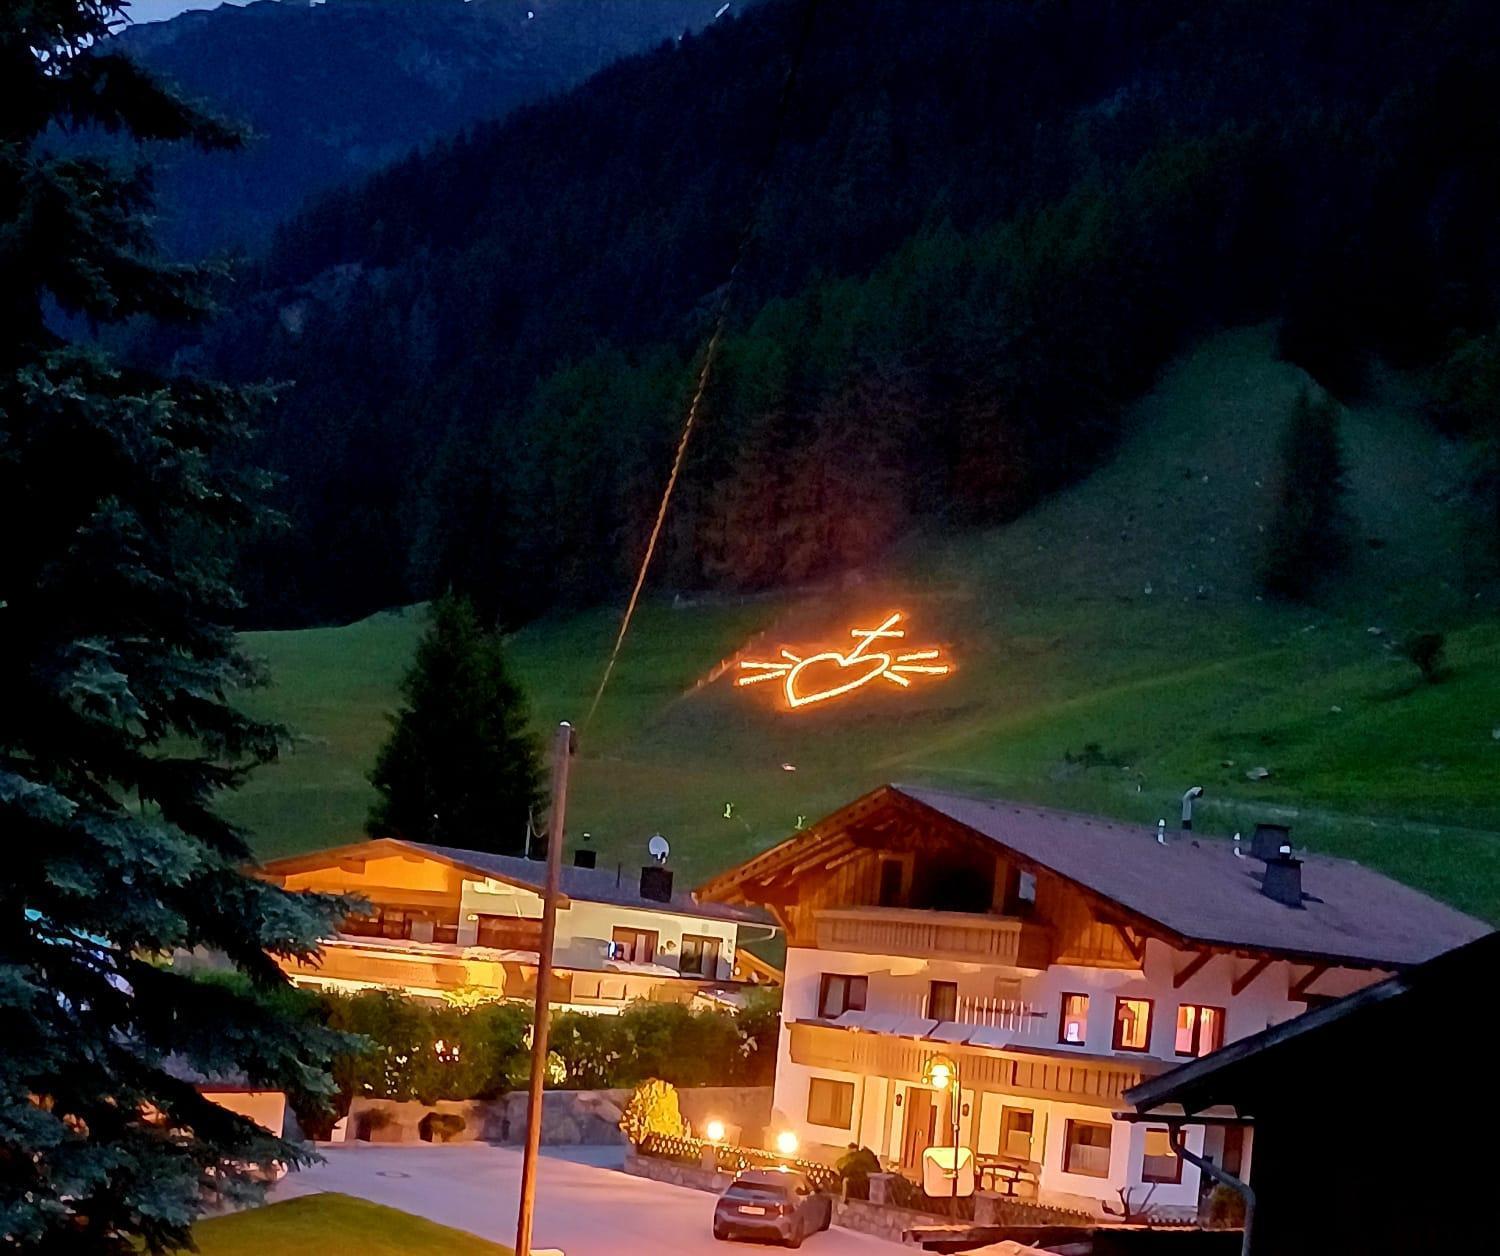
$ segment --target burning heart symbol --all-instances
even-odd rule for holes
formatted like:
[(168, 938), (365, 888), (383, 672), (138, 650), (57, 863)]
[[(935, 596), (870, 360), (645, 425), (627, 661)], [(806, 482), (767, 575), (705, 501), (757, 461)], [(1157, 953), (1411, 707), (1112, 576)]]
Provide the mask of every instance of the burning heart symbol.
[[(786, 675), (785, 690), (789, 705), (793, 708), (839, 696), (867, 683), (888, 670), (892, 663), (891, 655), (882, 653), (861, 656), (856, 652), (849, 655), (827, 652), (805, 657), (796, 663)], [(841, 678), (841, 674), (852, 670), (852, 678)], [(804, 691), (798, 683), (810, 686)], [(833, 664), (831, 671), (826, 664)]]
[(773, 679), (782, 679), (788, 707), (793, 709), (845, 695), (880, 677), (903, 688), (910, 687), (910, 675), (947, 675), (952, 666), (939, 660), (940, 650), (926, 649), (893, 655), (886, 651), (866, 652), (876, 639), (902, 638), (906, 632), (894, 627), (903, 616), (894, 612), (875, 629), (850, 629), (850, 634), (859, 642), (848, 654), (825, 650), (804, 658), (782, 648), (780, 661), (742, 661), (739, 687)]

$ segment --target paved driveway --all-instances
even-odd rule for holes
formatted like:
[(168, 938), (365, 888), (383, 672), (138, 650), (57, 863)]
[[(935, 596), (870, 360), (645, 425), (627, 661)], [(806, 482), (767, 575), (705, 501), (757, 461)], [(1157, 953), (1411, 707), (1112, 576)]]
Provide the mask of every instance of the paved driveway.
[[(631, 1176), (606, 1165), (621, 1158), (615, 1149), (580, 1149), (580, 1153), (545, 1154), (540, 1165), (533, 1245), (537, 1248), (560, 1248), (569, 1256), (751, 1256), (767, 1248), (716, 1242), (710, 1234), (712, 1195)], [(274, 1199), (322, 1191), (337, 1191), (379, 1202), (504, 1243), (513, 1244), (521, 1160), (520, 1151), (483, 1145), (420, 1146), (362, 1144), (324, 1149), (326, 1164), (291, 1175), (276, 1188)], [(802, 1248), (812, 1256), (890, 1256), (901, 1248), (877, 1239), (835, 1228), (808, 1238)]]

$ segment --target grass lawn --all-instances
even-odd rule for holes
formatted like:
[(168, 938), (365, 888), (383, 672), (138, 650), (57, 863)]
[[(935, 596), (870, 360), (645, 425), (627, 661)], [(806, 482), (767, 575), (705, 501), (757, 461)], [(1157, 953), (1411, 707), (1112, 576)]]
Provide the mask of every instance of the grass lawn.
[(391, 1208), (336, 1193), (325, 1193), (286, 1201), (200, 1222), (193, 1233), (202, 1256), (362, 1256), (509, 1256), (511, 1249)]
[[(1347, 575), (1313, 608), (1275, 606), (1257, 599), (1253, 571), (1272, 503), (1275, 438), (1305, 376), (1272, 356), (1270, 332), (1257, 327), (1216, 336), (1176, 366), (1134, 412), (1130, 434), (1109, 464), (1009, 526), (955, 537), (914, 538), (861, 580), (798, 596), (644, 604), (595, 722), (582, 730), (569, 811), (572, 830), (591, 832), (602, 861), (637, 865), (653, 831), (670, 838), (678, 877), (690, 883), (761, 848), (876, 783), (929, 782), (1140, 820), (1173, 819), (1183, 789), (1201, 783), (1200, 830), (1227, 834), (1272, 816), (1293, 819), (1296, 843), (1362, 860), (1500, 922), (1500, 630), (1490, 609), (1496, 593), (1464, 568), (1459, 456), (1423, 423), (1396, 380), (1344, 420), (1353, 544)], [(253, 702), (306, 734), (286, 761), (263, 771), (230, 806), (267, 855), (357, 838), (371, 794), (365, 778), (422, 621), (417, 611), (382, 615), (345, 628), (251, 635), (250, 649), (268, 660), (277, 683)], [(770, 685), (736, 690), (720, 661), (789, 644), (847, 640), (848, 628), (904, 609), (912, 645), (943, 644), (959, 666), (953, 677), (784, 714), (771, 708)], [(516, 635), (511, 646), (540, 730), (583, 717), (618, 621), (614, 608), (535, 623)], [(1448, 632), (1449, 677), (1428, 686), (1391, 646), (1406, 632), (1429, 627)]]

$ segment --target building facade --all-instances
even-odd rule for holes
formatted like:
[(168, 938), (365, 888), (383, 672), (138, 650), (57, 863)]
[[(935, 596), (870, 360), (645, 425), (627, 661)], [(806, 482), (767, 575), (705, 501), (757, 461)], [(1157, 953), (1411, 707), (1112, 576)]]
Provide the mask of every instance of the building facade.
[[(290, 960), (283, 964), (296, 984), (348, 992), (381, 987), (431, 999), (534, 998), (538, 965), (545, 865), (539, 861), (391, 839), (377, 839), (268, 862), (261, 873), (290, 888), (354, 895), (366, 902), (366, 910), (348, 917), (314, 964)], [(655, 865), (630, 872), (572, 865), (563, 869), (554, 953), (554, 1007), (614, 1013), (636, 999), (683, 1002), (706, 997), (731, 997), (745, 985), (771, 980), (771, 970), (739, 959), (740, 930), (764, 938), (770, 930), (744, 909), (702, 903), (672, 888), (671, 871)]]
[[(974, 1151), (984, 1185), (1048, 1203), (1102, 1213), (1105, 1205), (1179, 1215), (1198, 1209), (1200, 1171), (1173, 1154), (1167, 1128), (1115, 1119), (1130, 1087), (1480, 935), (1487, 927), (1355, 864), (1289, 855), (1284, 828), (1258, 832), (1260, 857), (1222, 841), (1146, 831), (1093, 818), (923, 790), (884, 787), (700, 888), (700, 898), (767, 908), (786, 929), (788, 946), (773, 1121), (796, 1135), (805, 1153), (834, 1157), (852, 1143), (870, 1147), (893, 1169), (918, 1178), (925, 1149), (949, 1143), (956, 1100), (959, 1141)], [(1233, 1172), (1248, 1172), (1253, 1150), (1242, 1126), (1189, 1129), (1187, 1146)], [(932, 1087), (929, 1065), (939, 1055), (956, 1067), (957, 1089)]]

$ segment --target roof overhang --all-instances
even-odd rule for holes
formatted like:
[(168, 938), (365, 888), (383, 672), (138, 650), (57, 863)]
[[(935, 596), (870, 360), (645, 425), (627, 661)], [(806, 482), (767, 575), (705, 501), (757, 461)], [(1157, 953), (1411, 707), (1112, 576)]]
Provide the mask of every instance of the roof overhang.
[(1387, 959), (1351, 954), (1265, 946), (1212, 937), (1188, 935), (1005, 843), (1002, 839), (976, 830), (907, 793), (898, 785), (886, 784), (871, 791), (756, 856), (704, 882), (696, 891), (698, 898), (743, 905), (772, 905), (788, 894), (792, 883), (805, 872), (833, 867), (862, 849), (880, 845), (879, 835), (893, 828), (892, 820), (919, 823), (929, 830), (939, 830), (955, 841), (1002, 853), (1023, 871), (1044, 874), (1064, 883), (1086, 900), (1102, 919), (1156, 939), (1180, 950), (1232, 955), (1255, 960), (1280, 960), (1312, 966), (1334, 966), (1390, 973), (1402, 966)]
[[(469, 879), (502, 883), (540, 895), (544, 891), (542, 886), (496, 872), (397, 838), (375, 838), (267, 861), (256, 870), (257, 875), (273, 879), (331, 868), (350, 868), (371, 859), (399, 857), (412, 862), (432, 862), (459, 870)], [(568, 906), (571, 900), (559, 889), (558, 906)]]

